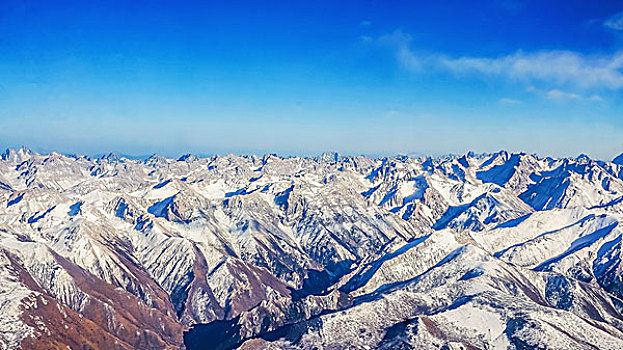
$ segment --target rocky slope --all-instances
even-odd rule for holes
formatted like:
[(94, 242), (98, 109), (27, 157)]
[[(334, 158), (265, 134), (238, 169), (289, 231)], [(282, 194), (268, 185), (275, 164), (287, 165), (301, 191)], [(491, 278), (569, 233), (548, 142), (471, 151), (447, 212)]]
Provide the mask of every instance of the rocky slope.
[(0, 348), (204, 349), (623, 349), (623, 276), (620, 222), (623, 218), (623, 162), (602, 162), (583, 156), (573, 159), (555, 159), (503, 152), (487, 155), (377, 159), (327, 154), (316, 158), (230, 155), (204, 158), (188, 155), (175, 160), (155, 155), (141, 161), (110, 155), (97, 158), (56, 154), (40, 155), (24, 148), (6, 150), (0, 162)]

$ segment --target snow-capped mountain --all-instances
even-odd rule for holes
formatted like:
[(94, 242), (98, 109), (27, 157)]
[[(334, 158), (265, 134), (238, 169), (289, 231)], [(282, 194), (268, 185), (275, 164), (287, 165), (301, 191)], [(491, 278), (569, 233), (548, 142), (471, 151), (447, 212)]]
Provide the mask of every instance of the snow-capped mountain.
[(230, 155), (201, 158), (189, 154), (172, 160), (156, 155), (140, 161), (111, 154), (96, 158), (53, 154), (41, 155), (24, 148), (6, 150), (0, 161), (0, 349), (182, 349), (623, 349), (623, 278), (621, 228), (623, 217), (623, 155), (608, 163), (583, 156), (573, 159), (556, 159), (503, 152), (486, 155), (374, 158), (325, 154), (316, 158)]

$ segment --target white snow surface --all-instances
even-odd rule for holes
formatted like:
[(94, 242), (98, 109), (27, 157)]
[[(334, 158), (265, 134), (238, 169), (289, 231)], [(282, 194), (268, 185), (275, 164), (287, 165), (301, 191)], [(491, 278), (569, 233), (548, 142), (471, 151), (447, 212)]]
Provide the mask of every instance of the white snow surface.
[[(236, 332), (214, 335), (223, 338), (215, 348), (332, 349), (433, 349), (623, 349), (623, 277), (621, 271), (621, 225), (623, 214), (623, 165), (590, 159), (550, 159), (522, 153), (409, 158), (405, 156), (384, 158), (346, 157), (328, 153), (320, 157), (239, 156), (183, 157), (177, 160), (154, 155), (143, 161), (109, 155), (98, 158), (53, 154), (41, 155), (24, 148), (7, 150), (0, 161), (0, 348), (19, 348), (22, 340), (33, 335), (33, 328), (25, 323), (29, 302), (43, 294), (101, 326), (113, 335), (127, 312), (83, 283), (103, 283), (138, 299), (147, 310), (162, 312), (184, 327), (190, 327), (188, 349), (193, 349), (217, 321), (235, 325)], [(94, 299), (109, 311), (106, 322), (88, 313)]]

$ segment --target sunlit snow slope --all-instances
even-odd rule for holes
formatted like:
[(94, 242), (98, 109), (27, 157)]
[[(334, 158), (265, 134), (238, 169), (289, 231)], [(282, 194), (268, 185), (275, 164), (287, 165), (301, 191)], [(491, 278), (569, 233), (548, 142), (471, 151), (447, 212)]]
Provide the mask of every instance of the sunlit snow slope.
[(623, 162), (596, 161), (584, 156), (573, 159), (555, 159), (503, 152), (486, 155), (381, 158), (349, 157), (327, 154), (316, 158), (232, 155), (203, 158), (188, 155), (176, 160), (155, 155), (142, 161), (112, 155), (96, 158), (56, 154), (40, 155), (24, 148), (6, 150), (0, 162), (0, 349), (180, 349), (623, 349), (623, 275), (621, 238), (623, 214)]

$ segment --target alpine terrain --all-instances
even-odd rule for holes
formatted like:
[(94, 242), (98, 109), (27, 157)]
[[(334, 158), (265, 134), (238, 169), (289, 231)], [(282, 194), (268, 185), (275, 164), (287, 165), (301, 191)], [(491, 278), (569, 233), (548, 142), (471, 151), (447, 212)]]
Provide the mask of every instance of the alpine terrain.
[(0, 349), (551, 349), (623, 349), (623, 155), (610, 162), (587, 157), (555, 159), (521, 153), (467, 154), (462, 156), (369, 158), (327, 154), (317, 157), (241, 156), (232, 155), (201, 158), (190, 154), (173, 160), (155, 155), (141, 161), (113, 155), (95, 157), (36, 153), (24, 148), (6, 150), (0, 160)]

